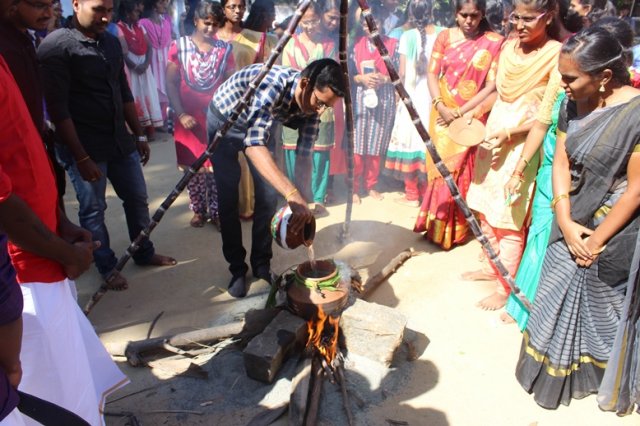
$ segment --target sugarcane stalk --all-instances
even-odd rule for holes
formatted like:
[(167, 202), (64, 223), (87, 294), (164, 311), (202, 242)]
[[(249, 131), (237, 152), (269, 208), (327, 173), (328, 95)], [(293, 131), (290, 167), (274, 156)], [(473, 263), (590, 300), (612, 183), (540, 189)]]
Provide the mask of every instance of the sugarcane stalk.
[(87, 316), (108, 290), (108, 284), (113, 281), (139, 247), (140, 243), (149, 236), (162, 219), (166, 212), (186, 187), (188, 183), (214, 152), (219, 142), (235, 123), (240, 115), (250, 103), (260, 83), (268, 73), (294, 33), (300, 21), (310, 4), (312, 0), (301, 0), (286, 30), (267, 60), (263, 65), (259, 73), (249, 84), (249, 89), (235, 106), (222, 127), (218, 129), (209, 143), (205, 151), (187, 170), (171, 192), (152, 216), (150, 222), (131, 243), (124, 253), (119, 259), (112, 273), (107, 277), (106, 282), (92, 297), (83, 310)]
[(348, 197), (346, 206), (345, 221), (343, 222), (340, 240), (344, 242), (348, 240), (350, 228), (353, 205), (354, 181), (354, 144), (355, 134), (354, 129), (353, 108), (350, 85), (350, 81), (347, 56), (348, 40), (348, 0), (341, 0), (340, 9), (339, 57), (345, 85), (345, 89), (344, 102), (345, 120), (347, 132), (346, 136), (347, 140), (347, 177), (346, 181)]
[(479, 223), (469, 208), (451, 174), (440, 156), (418, 114), (416, 109), (397, 72), (381, 37), (376, 23), (369, 6), (366, 0), (357, 0), (369, 32), (369, 37), (377, 49), (383, 60), (396, 91), (407, 109), (415, 127), (426, 146), (427, 150), (439, 172), (442, 176), (455, 202), (462, 212), (474, 235), (483, 247), (490, 262), (494, 265), (513, 293), (529, 311), (532, 306), (515, 282), (491, 245), (487, 237), (482, 231)]

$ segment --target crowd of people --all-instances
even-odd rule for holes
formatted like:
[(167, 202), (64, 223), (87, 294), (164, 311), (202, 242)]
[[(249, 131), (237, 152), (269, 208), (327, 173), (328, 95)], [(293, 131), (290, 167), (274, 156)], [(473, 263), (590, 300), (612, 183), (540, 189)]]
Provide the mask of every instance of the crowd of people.
[[(275, 66), (267, 72), (247, 107), (236, 117), (233, 112), (283, 34), (272, 0), (256, 0), (249, 8), (246, 0), (190, 1), (176, 28), (168, 0), (121, 0), (116, 11), (112, 0), (73, 0), (73, 15), (65, 21), (57, 0), (0, 0), (0, 144), (0, 230), (0, 265), (0, 418), (13, 425), (28, 421), (16, 411), (16, 388), (60, 405), (92, 424), (101, 424), (104, 397), (128, 381), (111, 360), (77, 305), (74, 280), (95, 263), (109, 290), (125, 290), (129, 282), (117, 269), (105, 221), (107, 180), (122, 201), (131, 241), (150, 223), (143, 166), (148, 162), (156, 131), (174, 133), (177, 168), (188, 170), (231, 116), (236, 121), (187, 186), (194, 228), (212, 222), (222, 234), (222, 253), (230, 270), (229, 295), (244, 298), (248, 288), (247, 273), (272, 283), (270, 222), (281, 195), (292, 210), (291, 226), (296, 233), (314, 217), (328, 216), (327, 204), (336, 203), (335, 180), (346, 172), (345, 84), (338, 61), (339, 1), (312, 1)], [(504, 323), (515, 322), (524, 334), (515, 377), (543, 408), (552, 408), (597, 392), (601, 408), (627, 415), (640, 398), (640, 382), (630, 371), (638, 367), (640, 227), (640, 95), (628, 6), (619, 17), (608, 0), (516, 0), (512, 1), (453, 0), (449, 9), (432, 0), (409, 0), (401, 12), (398, 0), (384, 0), (371, 6), (381, 38), (441, 158), (499, 258), (532, 307), (525, 306), (485, 255), (482, 270), (464, 272), (462, 279), (495, 281), (495, 290), (477, 304), (485, 310), (501, 310)], [(404, 101), (398, 101), (386, 64), (372, 41), (362, 12), (353, 1), (350, 12), (352, 43), (348, 50), (355, 130), (352, 203), (359, 205), (363, 196), (382, 200), (381, 177), (386, 174), (400, 181), (405, 193), (394, 201), (419, 210), (414, 231), (446, 251), (470, 240), (470, 229), (418, 133)], [(458, 145), (449, 128), (455, 120), (483, 122), (486, 132), (480, 145)], [(177, 260), (156, 253), (152, 242), (145, 237), (132, 257), (138, 265), (170, 266)], [(78, 227), (67, 218), (63, 205), (66, 172), (79, 202)], [(249, 265), (245, 262), (241, 225), (241, 220), (253, 220)], [(63, 347), (77, 348), (69, 358)]]

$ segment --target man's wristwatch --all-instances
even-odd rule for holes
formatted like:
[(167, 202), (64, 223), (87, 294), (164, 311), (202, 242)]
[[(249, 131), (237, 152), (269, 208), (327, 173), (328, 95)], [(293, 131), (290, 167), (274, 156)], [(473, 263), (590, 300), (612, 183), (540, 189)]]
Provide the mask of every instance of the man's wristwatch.
[(147, 136), (143, 135), (141, 136), (137, 136), (136, 140), (138, 141), (136, 142), (148, 142)]

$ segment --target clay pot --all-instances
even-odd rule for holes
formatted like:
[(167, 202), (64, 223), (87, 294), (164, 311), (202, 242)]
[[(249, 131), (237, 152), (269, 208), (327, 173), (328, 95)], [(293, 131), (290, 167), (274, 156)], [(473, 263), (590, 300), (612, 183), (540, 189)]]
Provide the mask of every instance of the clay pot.
[[(311, 320), (317, 317), (318, 308), (321, 308), (326, 315), (338, 314), (347, 305), (349, 287), (350, 283), (346, 283), (340, 280), (335, 284), (336, 289), (318, 289), (317, 285), (334, 279), (339, 272), (335, 264), (332, 260), (317, 260), (314, 268), (311, 267), (311, 262), (305, 262), (299, 265), (296, 270), (296, 280), (290, 284), (287, 290), (287, 297), (290, 308), (299, 316), (307, 320)], [(304, 284), (297, 282), (302, 280)]]
[(276, 243), (283, 248), (288, 249), (295, 249), (301, 245), (310, 246), (313, 242), (315, 236), (316, 226), (315, 218), (312, 218), (311, 222), (305, 225), (302, 233), (294, 234), (289, 230), (289, 222), (292, 215), (292, 212), (288, 204), (278, 210), (274, 215), (271, 222), (271, 234)]

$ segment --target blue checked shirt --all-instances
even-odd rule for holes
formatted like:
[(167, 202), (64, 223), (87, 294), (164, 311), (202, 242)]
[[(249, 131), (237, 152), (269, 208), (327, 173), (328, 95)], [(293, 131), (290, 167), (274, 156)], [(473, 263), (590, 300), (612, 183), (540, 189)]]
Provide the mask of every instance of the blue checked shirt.
[[(261, 82), (255, 94), (250, 103), (239, 116), (236, 125), (248, 129), (243, 143), (245, 147), (267, 145), (274, 118), (285, 126), (299, 130), (299, 136), (297, 146), (297, 153), (304, 156), (309, 155), (317, 136), (320, 122), (318, 114), (306, 115), (301, 111), (294, 98), (294, 92), (301, 77), (300, 72), (291, 68), (276, 65), (272, 68)], [(216, 90), (210, 105), (219, 111), (223, 116), (228, 117), (233, 109), (249, 88), (249, 84), (261, 70), (263, 64), (254, 64), (246, 67), (235, 73)]]

